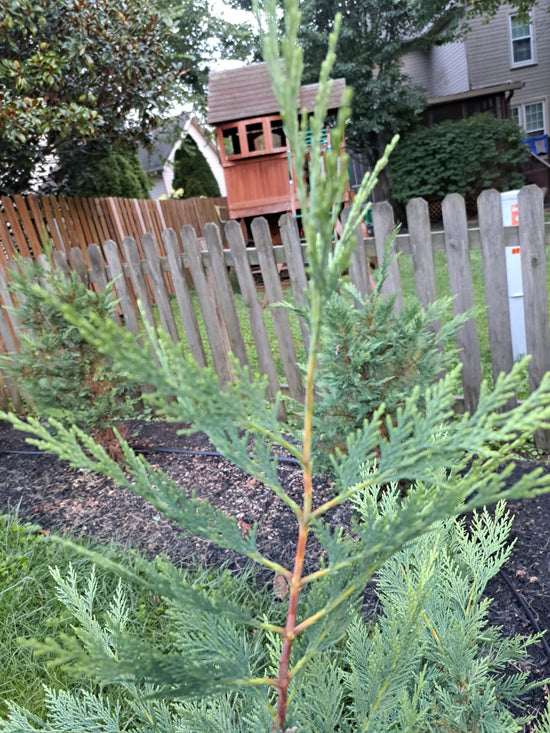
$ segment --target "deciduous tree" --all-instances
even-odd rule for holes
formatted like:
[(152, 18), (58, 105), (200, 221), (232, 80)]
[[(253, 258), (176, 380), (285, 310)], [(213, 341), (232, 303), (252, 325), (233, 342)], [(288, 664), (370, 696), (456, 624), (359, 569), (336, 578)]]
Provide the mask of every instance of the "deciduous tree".
[(0, 170), (0, 191), (4, 193), (25, 192), (40, 164), (54, 156), (58, 163), (51, 185), (62, 188), (66, 177), (64, 162), (72, 160), (76, 147), (97, 157), (98, 150), (110, 152), (113, 146), (147, 143), (151, 131), (174, 99), (203, 100), (209, 61), (216, 51), (215, 34), (221, 39), (227, 29), (223, 48), (243, 51), (238, 28), (210, 18), (206, 1), (177, 3), (172, 0), (160, 0), (157, 5), (148, 0), (46, 0), (7, 0), (3, 3), (4, 13), (0, 25), (0, 148), (3, 164)]

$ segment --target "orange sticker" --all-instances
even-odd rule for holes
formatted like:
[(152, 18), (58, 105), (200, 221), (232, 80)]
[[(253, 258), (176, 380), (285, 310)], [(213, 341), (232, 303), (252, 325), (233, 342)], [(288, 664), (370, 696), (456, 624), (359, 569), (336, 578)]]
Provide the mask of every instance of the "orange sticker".
[(519, 225), (519, 213), (518, 204), (512, 204), (511, 208), (511, 212), (512, 226), (516, 226)]
[(512, 250), (512, 254), (520, 254), (520, 247), (513, 247)]

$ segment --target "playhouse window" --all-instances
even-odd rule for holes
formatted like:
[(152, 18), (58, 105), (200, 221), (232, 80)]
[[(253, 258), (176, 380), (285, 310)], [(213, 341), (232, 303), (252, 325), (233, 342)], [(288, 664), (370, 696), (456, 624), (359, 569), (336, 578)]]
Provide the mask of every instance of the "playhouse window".
[(283, 124), (281, 119), (273, 119), (270, 121), (273, 149), (286, 148), (286, 137), (283, 128)]
[(249, 123), (245, 125), (246, 133), (248, 152), (256, 152), (265, 150), (265, 143), (264, 138), (263, 125), (261, 121), (257, 122)]
[(241, 148), (238, 131), (238, 126), (223, 128), (223, 139), (224, 149), (226, 157), (229, 157), (241, 154)]

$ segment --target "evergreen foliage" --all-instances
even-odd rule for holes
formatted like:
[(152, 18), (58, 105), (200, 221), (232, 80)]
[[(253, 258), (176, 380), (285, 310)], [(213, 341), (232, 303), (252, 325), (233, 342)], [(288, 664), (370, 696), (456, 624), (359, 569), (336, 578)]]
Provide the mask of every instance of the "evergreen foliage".
[(452, 305), (450, 299), (438, 301), (424, 311), (416, 300), (409, 301), (398, 314), (393, 311), (395, 296), (382, 297), (382, 289), (387, 270), (388, 256), (380, 267), (375, 290), (363, 299), (349, 283), (343, 285), (340, 293), (335, 293), (325, 307), (318, 381), (319, 400), (316, 417), (314, 435), (316, 470), (321, 473), (330, 472), (331, 464), (330, 459), (336, 450), (345, 451), (345, 440), (350, 433), (361, 428), (365, 420), (370, 420), (377, 409), (384, 403), (384, 419), (392, 419), (414, 387), (418, 387), (418, 407), (422, 411), (424, 391), (445, 369), (447, 363), (444, 348), (455, 335), (458, 328), (472, 316), (470, 312), (440, 323)]
[[(304, 733), (321, 733), (393, 730), (403, 732), (454, 730), (508, 733), (521, 730), (521, 719), (516, 721), (504, 703), (529, 690), (528, 673), (506, 676), (506, 666), (520, 659), (535, 639), (505, 638), (499, 629), (487, 625), (488, 600), (483, 596), (487, 583), (508, 558), (511, 547), (506, 544), (511, 522), (503, 504), (498, 505), (493, 518), (486, 511), (475, 513), (469, 529), (464, 521), (444, 520), (381, 565), (377, 579), (378, 615), (366, 622), (355, 606), (346, 608), (346, 629), (339, 643), (308, 661), (300, 673), (300, 684), (286, 725)], [(153, 686), (144, 680), (154, 675), (142, 640), (138, 637), (121, 584), (113, 593), (109, 609), (98, 615), (99, 597), (95, 571), (85, 581), (70, 566), (64, 575), (56, 568), (51, 571), (57, 586), (57, 601), (64, 606), (77, 637), (60, 645), (50, 639), (34, 644), (36, 652), (66, 660), (79, 659), (73, 673), (95, 669), (110, 670), (116, 697), (87, 688), (57, 691), (46, 689), (46, 716), (33, 716), (21, 706), (11, 705), (6, 719), (0, 721), (1, 733), (81, 731), (85, 720), (88, 733), (164, 733), (257, 733), (271, 728), (268, 700), (245, 692), (223, 692), (210, 700), (187, 699), (173, 703), (166, 699), (181, 695), (181, 689)], [(194, 578), (198, 603), (182, 603), (181, 591), (182, 575), (168, 563), (136, 563), (135, 572), (159, 583), (168, 600), (163, 625), (172, 629), (172, 656), (156, 657), (158, 677), (169, 675), (172, 683), (186, 667), (185, 685), (191, 684), (187, 654), (214, 655), (217, 673), (225, 669), (219, 654), (223, 647), (229, 673), (238, 673), (239, 661), (257, 674), (275, 673), (280, 644), (274, 632), (258, 630), (244, 620), (247, 604), (282, 621), (282, 606), (253, 591), (252, 586), (222, 573), (208, 585), (210, 599), (236, 602), (241, 605), (242, 624), (215, 614), (200, 599), (206, 578)], [(395, 486), (382, 493), (374, 486), (355, 497), (359, 531), (398, 510), (401, 498)], [(129, 657), (139, 652), (146, 668), (127, 676)]]
[(30, 399), (28, 407), (41, 417), (51, 416), (82, 427), (89, 432), (104, 431), (115, 422), (130, 416), (132, 411), (129, 387), (113, 368), (111, 360), (83, 338), (77, 329), (69, 324), (63, 316), (62, 306), (71, 306), (85, 318), (94, 315), (101, 319), (112, 318), (116, 312), (116, 302), (110, 287), (102, 293), (96, 293), (81, 282), (75, 271), (65, 272), (53, 267), (51, 256), (37, 261), (19, 259), (19, 270), (11, 270), (9, 287), (16, 300), (14, 314), (21, 324), (19, 352), (12, 353), (1, 358), (0, 364), (20, 386), (22, 392)]
[(66, 173), (61, 189), (66, 195), (80, 197), (100, 197), (149, 198), (149, 180), (140, 163), (135, 147), (87, 143), (78, 145), (60, 158), (60, 168)]
[(461, 120), (443, 122), (439, 124), (420, 128), (405, 135), (399, 144), (391, 160), (391, 183), (392, 197), (405, 205), (411, 198), (420, 196), (430, 200), (440, 200), (450, 193), (458, 193), (473, 200), (485, 189), (494, 188), (501, 190), (515, 189), (522, 185), (522, 164), (525, 158), (525, 146), (521, 141), (521, 131), (513, 120), (497, 119), (488, 112)]
[(173, 187), (177, 190), (183, 189), (183, 198), (189, 198), (198, 196), (219, 197), (220, 193), (217, 182), (204, 156), (198, 148), (193, 139), (187, 136), (175, 154)]
[[(297, 548), (293, 567), (287, 568), (258, 550), (255, 527), (244, 534), (236, 521), (183, 490), (122, 442), (124, 468), (82, 430), (50, 417), (47, 425), (33, 418), (25, 422), (10, 414), (0, 415), (31, 435), (30, 442), (76, 465), (106, 475), (140, 495), (186, 531), (233, 550), (285, 578), (289, 586), (288, 601), (260, 614), (231, 598), (223, 599), (183, 581), (169, 568), (145, 570), (135, 578), (164, 599), (174, 615), (173, 647), (162, 650), (124, 631), (124, 596), (114, 596), (112, 611), (103, 622), (92, 617), (92, 593), (80, 603), (76, 577), (57, 581), (78, 620), (74, 638), (48, 643), (41, 649), (79, 670), (95, 670), (103, 682), (136, 687), (145, 730), (218, 731), (312, 731), (403, 730), (434, 730), (459, 716), (462, 730), (515, 730), (501, 699), (515, 696), (525, 683), (520, 677), (499, 679), (503, 660), (521, 653), (517, 642), (504, 642), (484, 625), (486, 605), (477, 593), (503, 558), (502, 532), (485, 517), (475, 525), (473, 545), (467, 545), (463, 528), (451, 533), (451, 518), (490, 503), (550, 491), (550, 476), (537, 469), (508, 485), (513, 466), (503, 464), (509, 455), (538, 429), (550, 429), (550, 374), (516, 410), (504, 411), (522, 373), (521, 364), (497, 380), (494, 391), (483, 388), (476, 413), (453, 418), (457, 370), (425, 390), (422, 410), (416, 385), (389, 418), (383, 404), (345, 440), (345, 451), (334, 456), (334, 497), (313, 510), (313, 452), (316, 375), (324, 314), (350, 263), (355, 231), (364, 214), (363, 208), (387, 156), (360, 187), (340, 239), (333, 241), (336, 214), (346, 183), (347, 159), (340, 157), (340, 145), (349, 110), (347, 95), (332, 134), (333, 148), (322, 158), (318, 154), (327, 108), (339, 19), (332, 34), (314, 116), (297, 118), (296, 106), (302, 73), (302, 52), (297, 40), (300, 14), (295, 0), (288, 0), (282, 44), (277, 41), (278, 13), (274, 1), (264, 4), (264, 51), (297, 171), (303, 168), (307, 150), (300, 130), (309, 125), (313, 138), (308, 192), (302, 178), (296, 179), (309, 267), (306, 317), (310, 335), (301, 444), (290, 441), (276, 418), (278, 406), (265, 403), (265, 383), (251, 381), (249, 371), (235, 365), (233, 381), (224, 392), (212, 369), (201, 369), (167, 335), (149, 330), (144, 345), (113, 322), (63, 305), (65, 318), (129, 380), (154, 386), (148, 398), (161, 416), (206, 433), (219, 452), (267, 486), (293, 510), (297, 521)], [(378, 572), (383, 613), (376, 631), (364, 631), (355, 614), (367, 582)], [(297, 458), (303, 470), (303, 495), (299, 503), (284, 492), (273, 456), (281, 447)], [(355, 502), (359, 516), (351, 536), (330, 527), (326, 512), (348, 501)], [(76, 718), (113, 716), (104, 699), (78, 707)], [(311, 538), (317, 538), (326, 555), (317, 569), (308, 572), (305, 562)], [(177, 699), (177, 723), (165, 715), (170, 699)], [(411, 485), (404, 497), (394, 487), (403, 479)], [(52, 713), (72, 707), (68, 702), (52, 703)], [(346, 635), (351, 645), (341, 656)]]

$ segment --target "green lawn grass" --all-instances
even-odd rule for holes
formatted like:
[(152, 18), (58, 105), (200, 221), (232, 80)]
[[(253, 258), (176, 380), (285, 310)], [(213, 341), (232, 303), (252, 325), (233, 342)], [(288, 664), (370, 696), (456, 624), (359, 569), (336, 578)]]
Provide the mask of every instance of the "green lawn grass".
[[(15, 517), (0, 515), (0, 626), (3, 630), (0, 639), (0, 716), (6, 714), (8, 701), (14, 701), (39, 715), (44, 712), (44, 684), (57, 688), (91, 685), (70, 678), (58, 667), (49, 667), (42, 658), (37, 658), (25, 642), (32, 638), (42, 640), (49, 636), (58, 638), (65, 633), (71, 633), (71, 620), (55, 594), (55, 585), (48, 568), (58, 566), (64, 576), (71, 563), (84, 582), (91, 572), (91, 561), (53, 539), (37, 525), (19, 524)], [(141, 591), (135, 588), (127, 595), (135, 628), (152, 640), (162, 633), (162, 622), (158, 614), (154, 597), (145, 597)], [(97, 569), (98, 605), (96, 610), (99, 617), (106, 610), (115, 590), (118, 580), (114, 573)], [(122, 558), (127, 566), (132, 567), (134, 553), (114, 546), (107, 546), (104, 551), (109, 558)]]
[[(94, 691), (94, 683), (88, 679), (77, 678), (66, 673), (58, 667), (48, 665), (48, 660), (34, 654), (27, 642), (32, 639), (43, 642), (48, 636), (58, 641), (64, 633), (72, 636), (74, 619), (56, 597), (56, 587), (50, 572), (50, 567), (58, 567), (63, 578), (73, 566), (83, 591), (92, 571), (92, 560), (77, 551), (75, 547), (35, 525), (19, 523), (14, 515), (0, 515), (0, 664), (0, 718), (7, 716), (8, 702), (12, 701), (38, 716), (45, 714), (44, 685), (57, 689)], [(272, 612), (273, 595), (268, 588), (258, 591), (252, 574), (246, 571), (236, 575), (225, 569), (194, 568), (175, 571), (197, 588), (208, 591), (213, 599), (220, 598), (242, 604), (261, 617), (263, 613)], [(166, 649), (171, 645), (174, 619), (169, 617), (161, 601), (151, 593), (145, 593), (141, 587), (124, 580), (123, 588), (129, 613), (128, 631), (161, 649)], [(94, 615), (102, 621), (114, 597), (119, 579), (115, 571), (95, 566), (97, 587)], [(112, 543), (99, 547), (101, 555), (139, 573), (144, 560), (137, 550)], [(126, 716), (132, 716), (116, 685), (103, 689), (113, 702), (121, 703)], [(72, 542), (97, 551), (98, 546), (84, 538)]]

